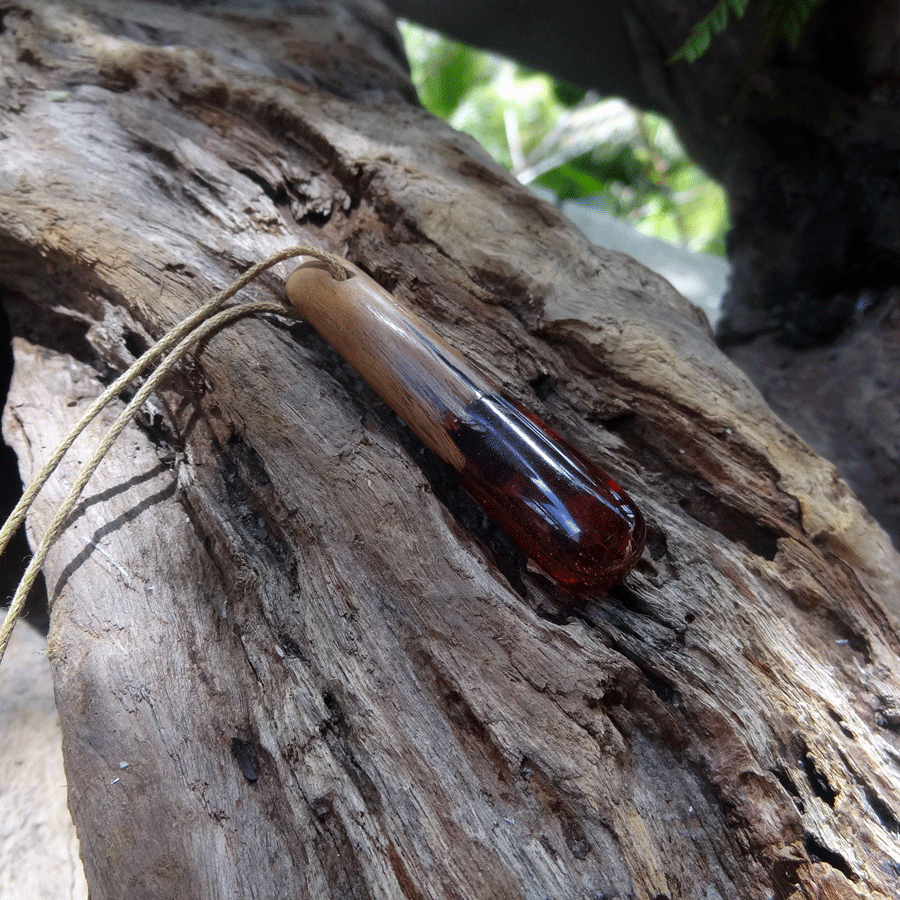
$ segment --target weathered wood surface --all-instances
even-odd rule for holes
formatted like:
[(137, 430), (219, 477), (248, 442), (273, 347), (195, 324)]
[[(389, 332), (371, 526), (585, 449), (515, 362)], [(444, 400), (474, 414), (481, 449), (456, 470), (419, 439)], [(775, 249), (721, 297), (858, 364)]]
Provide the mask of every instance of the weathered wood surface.
[(852, 327), (827, 346), (804, 348), (786, 347), (763, 335), (749, 343), (728, 348), (729, 356), (748, 373), (772, 407), (801, 433), (816, 452), (835, 462), (868, 509), (891, 536), (895, 546), (900, 545), (900, 411), (895, 383), (900, 370), (900, 291), (894, 290), (892, 298), (877, 309), (858, 313)]
[[(417, 109), (393, 49), (389, 21), (375, 4), (318, 4), (281, 20), (145, 3), (80, 3), (63, 7), (23, 2), (4, 6), (0, 51), (6, 83), (0, 125), (0, 274), (15, 332), (18, 369), (4, 424), (27, 477), (109, 374), (251, 262), (294, 242), (341, 251), (414, 308), (504, 386), (595, 456), (641, 502), (651, 530), (647, 553), (625, 586), (573, 609), (502, 542), (391, 413), (308, 327), (245, 321), (212, 339), (118, 446), (44, 570), (54, 610), (50, 643), (72, 807), (92, 897), (677, 898), (888, 898), (895, 894), (900, 856), (900, 559), (836, 474), (774, 417), (744, 376), (715, 350), (705, 321), (661, 279), (621, 255), (595, 251), (554, 211), (511, 182), (475, 145)], [(29, 521), (37, 537), (61, 493), (57, 481)], [(275, 276), (249, 292), (263, 299), (281, 296)]]
[(0, 897), (33, 900), (87, 900), (87, 887), (82, 870), (77, 838), (66, 804), (66, 781), (63, 765), (59, 717), (54, 702), (52, 679), (46, 657), (44, 636), (27, 624), (22, 624), (13, 635), (0, 676), (0, 733), (3, 737), (3, 751), (0, 755)]
[(727, 28), (695, 63), (669, 62), (693, 28), (713, 7), (712, 0), (494, 0), (489, 4), (474, 2), (436, 3), (431, 0), (387, 0), (395, 11), (475, 45), (501, 51), (527, 64), (607, 95), (621, 95), (641, 108), (657, 110), (673, 121), (692, 158), (721, 182), (729, 203), (728, 257), (733, 273), (717, 325), (721, 346), (749, 374), (775, 409), (815, 450), (832, 462), (900, 548), (900, 488), (896, 477), (900, 447), (897, 424), (900, 368), (890, 359), (897, 315), (900, 304), (900, 184), (895, 162), (900, 154), (900, 4), (897, 0), (828, 0), (811, 13), (795, 49), (784, 39), (767, 45), (761, 12), (772, 4), (749, 4), (745, 18), (730, 16)]

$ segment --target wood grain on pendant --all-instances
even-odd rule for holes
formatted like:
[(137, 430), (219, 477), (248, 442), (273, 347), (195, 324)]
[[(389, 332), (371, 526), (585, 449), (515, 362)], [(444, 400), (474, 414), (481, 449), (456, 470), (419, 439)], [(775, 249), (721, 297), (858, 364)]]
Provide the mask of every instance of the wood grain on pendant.
[(454, 469), (465, 488), (538, 566), (572, 592), (601, 591), (621, 581), (635, 565), (644, 547), (645, 523), (635, 503), (607, 474), (532, 413), (503, 394), (413, 312), (405, 308), (360, 269), (345, 262), (350, 278), (337, 282), (319, 261), (306, 262), (288, 278), (286, 289), (291, 304), (348, 361), (430, 449)]

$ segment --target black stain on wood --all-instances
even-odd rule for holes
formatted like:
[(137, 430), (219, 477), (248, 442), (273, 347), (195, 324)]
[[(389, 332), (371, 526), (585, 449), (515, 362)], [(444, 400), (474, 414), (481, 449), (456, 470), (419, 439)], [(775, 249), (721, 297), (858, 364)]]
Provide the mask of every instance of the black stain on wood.
[(231, 742), (231, 754), (236, 761), (242, 773), (250, 783), (256, 782), (259, 776), (259, 764), (253, 743), (245, 740), (239, 737), (234, 737)]

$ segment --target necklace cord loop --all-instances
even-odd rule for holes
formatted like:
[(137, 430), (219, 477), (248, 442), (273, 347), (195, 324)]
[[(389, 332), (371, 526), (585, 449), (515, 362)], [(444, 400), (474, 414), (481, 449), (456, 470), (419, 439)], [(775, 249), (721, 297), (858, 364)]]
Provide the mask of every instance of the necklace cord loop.
[(237, 279), (167, 333), (140, 357), (97, 398), (59, 444), (32, 480), (0, 530), (0, 555), (4, 552), (13, 536), (24, 520), (36, 497), (58, 466), (65, 454), (91, 421), (123, 391), (134, 379), (162, 357), (157, 366), (119, 416), (80, 473), (43, 537), (22, 577), (0, 628), (0, 663), (3, 658), (12, 632), (25, 604), (29, 592), (52, 546), (62, 532), (66, 522), (92, 475), (118, 436), (165, 377), (193, 346), (222, 327), (248, 315), (276, 314), (299, 319), (299, 315), (288, 306), (269, 302), (248, 303), (220, 309), (228, 300), (270, 268), (291, 258), (305, 255), (322, 261), (331, 277), (338, 281), (346, 280), (351, 275), (341, 257), (310, 246), (296, 246), (279, 251), (251, 267)]

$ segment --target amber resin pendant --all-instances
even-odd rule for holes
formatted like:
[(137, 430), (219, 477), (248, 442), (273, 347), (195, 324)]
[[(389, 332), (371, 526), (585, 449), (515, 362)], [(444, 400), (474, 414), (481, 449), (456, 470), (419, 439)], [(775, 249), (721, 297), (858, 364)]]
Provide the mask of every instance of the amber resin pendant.
[(607, 474), (532, 413), (504, 395), (414, 313), (405, 308), (362, 271), (347, 262), (348, 280), (336, 281), (319, 261), (306, 262), (288, 278), (286, 289), (291, 302), (309, 322), (366, 380), (430, 449), (453, 467), (465, 488), (535, 564), (572, 592), (602, 591), (623, 580), (642, 554), (645, 537), (644, 519), (634, 502)]

